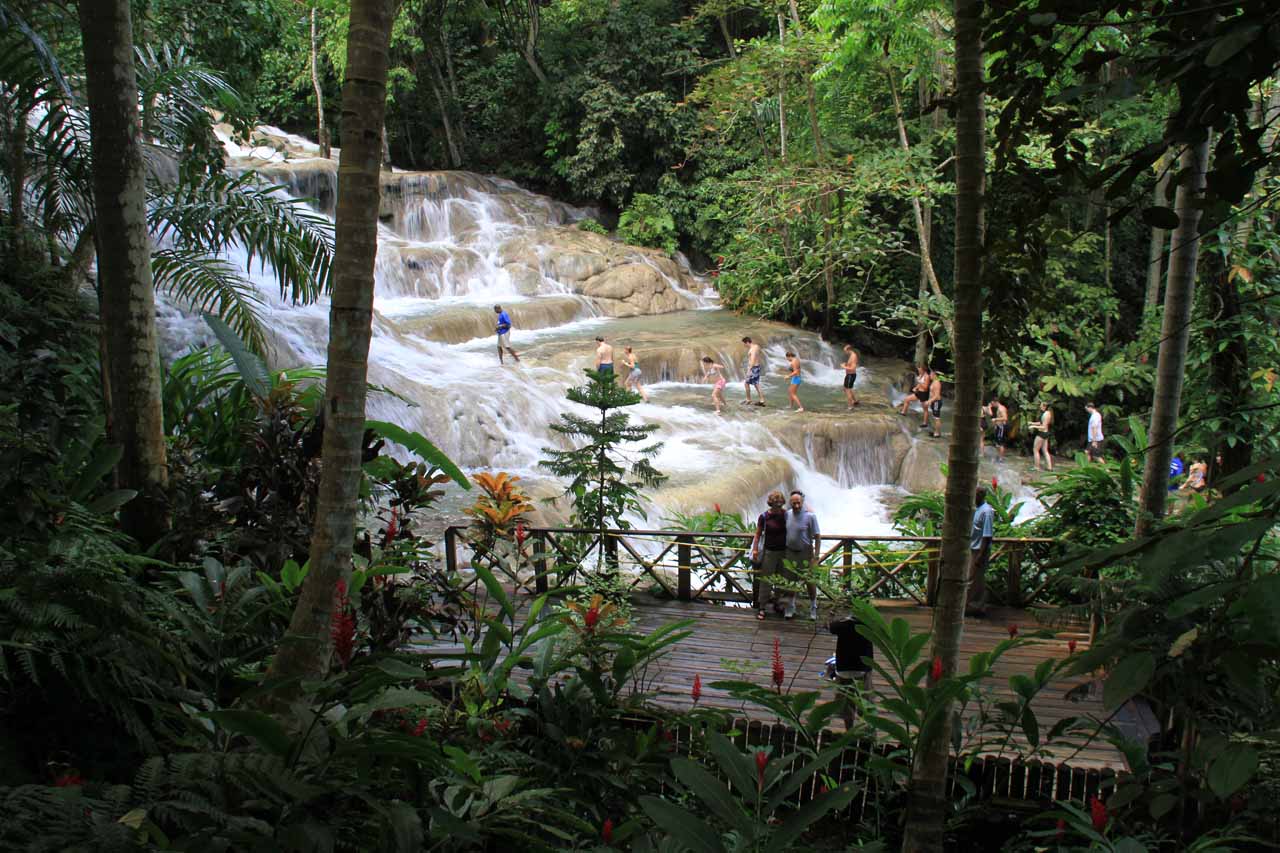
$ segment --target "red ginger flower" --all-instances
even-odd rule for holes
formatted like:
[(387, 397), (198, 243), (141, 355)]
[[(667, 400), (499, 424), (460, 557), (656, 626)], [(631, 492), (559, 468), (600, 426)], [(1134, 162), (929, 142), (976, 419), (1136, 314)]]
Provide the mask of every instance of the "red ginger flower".
[(721, 514), (721, 505), (718, 503), (714, 503), (713, 506), (716, 514)]
[(588, 630), (593, 630), (599, 620), (600, 612), (599, 606), (593, 604), (585, 613), (583, 618), (585, 626)]
[(772, 682), (776, 688), (780, 689), (785, 681), (785, 668), (782, 659), (780, 649), (780, 639), (775, 636), (772, 660)]
[(930, 678), (933, 683), (941, 680), (943, 676), (943, 664), (940, 656), (935, 656), (932, 661), (930, 669)]
[(768, 763), (768, 755), (763, 751), (757, 751), (755, 754), (755, 761), (758, 777), (758, 786), (763, 789), (765, 771)]
[(1265, 473), (1259, 473), (1256, 478), (1258, 483), (1262, 483), (1266, 481)]
[(334, 651), (343, 669), (348, 666), (354, 650), (355, 626), (355, 617), (350, 611), (346, 581), (340, 580), (336, 583), (334, 609), (331, 619), (331, 636), (334, 646)]
[(702, 685), (699, 673), (695, 674), (691, 692), (692, 699), (695, 704), (699, 701), (702, 691)]
[(420, 738), (427, 728), (428, 722), (426, 718), (421, 718), (412, 730), (412, 736)]
[(611, 818), (606, 818), (602, 824), (601, 833), (601, 838), (604, 844), (611, 844), (612, 842), (614, 825)]
[(994, 490), (998, 490), (999, 486), (998, 485), (998, 480), (996, 476), (993, 476), (991, 480), (992, 488)]
[(1010, 638), (1012, 639), (1017, 637), (1019, 629), (1018, 624), (1012, 623), (1007, 626), (1007, 630)]
[(1109, 813), (1107, 807), (1099, 798), (1095, 797), (1090, 800), (1090, 808), (1092, 824), (1094, 829), (1100, 832), (1104, 830), (1109, 820)]
[(517, 546), (522, 549), (526, 536), (526, 531), (523, 522), (517, 524), (515, 535)]
[(398, 533), (398, 508), (392, 507), (389, 521), (386, 530), (386, 537), (384, 547), (389, 547), (396, 537)]
[(1057, 827), (1056, 838), (1060, 839), (1065, 836), (1066, 826), (1066, 820), (1061, 818), (1057, 820)]
[(1067, 645), (1069, 654), (1075, 654), (1077, 647), (1077, 641), (1074, 639), (1069, 640)]

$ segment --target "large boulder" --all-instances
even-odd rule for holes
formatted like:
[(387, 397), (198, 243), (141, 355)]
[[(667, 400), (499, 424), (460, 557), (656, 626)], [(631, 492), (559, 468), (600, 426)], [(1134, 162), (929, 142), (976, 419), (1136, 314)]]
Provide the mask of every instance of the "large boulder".
[(919, 493), (927, 491), (943, 491), (946, 486), (946, 480), (941, 467), (947, 463), (947, 446), (943, 441), (922, 437), (915, 440), (902, 462), (897, 483), (904, 489), (913, 493)]
[(605, 314), (612, 317), (624, 317), (648, 314), (663, 314), (691, 307), (687, 298), (671, 287), (668, 278), (652, 266), (638, 261), (615, 266), (586, 280), (575, 290), (593, 299)]

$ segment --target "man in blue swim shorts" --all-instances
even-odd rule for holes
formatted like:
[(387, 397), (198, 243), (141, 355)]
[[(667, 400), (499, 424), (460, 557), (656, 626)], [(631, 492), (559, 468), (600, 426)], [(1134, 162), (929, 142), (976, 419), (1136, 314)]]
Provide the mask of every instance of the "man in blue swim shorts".
[(765, 407), (765, 399), (760, 384), (762, 369), (762, 359), (760, 346), (754, 342), (750, 336), (742, 337), (742, 342), (748, 346), (747, 363), (747, 377), (744, 384), (746, 398), (742, 405), (753, 405), (751, 390), (754, 385), (759, 398), (755, 405)]

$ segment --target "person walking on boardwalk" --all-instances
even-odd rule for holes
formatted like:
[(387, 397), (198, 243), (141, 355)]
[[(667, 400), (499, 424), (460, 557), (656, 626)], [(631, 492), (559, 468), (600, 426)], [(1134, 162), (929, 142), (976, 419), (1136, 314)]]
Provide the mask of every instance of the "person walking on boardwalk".
[(499, 305), (494, 305), (494, 311), (497, 315), (496, 325), (497, 341), (497, 346), (500, 364), (504, 364), (504, 348), (518, 364), (520, 360), (516, 352), (510, 346), (509, 336), (512, 323), (509, 314)]
[(624, 388), (640, 395), (644, 401), (648, 403), (648, 395), (642, 384), (642, 371), (638, 364), (636, 356), (631, 346), (625, 347), (624, 364), (627, 369), (626, 379), (624, 381)]
[(597, 346), (595, 352), (595, 358), (594, 369), (598, 372), (602, 372), (612, 375), (614, 371), (613, 347), (605, 342), (604, 336), (597, 336), (595, 339)]
[(758, 517), (756, 529), (751, 545), (751, 560), (758, 579), (756, 599), (757, 619), (765, 620), (768, 608), (774, 604), (775, 589), (769, 579), (783, 573), (787, 544), (787, 515), (784, 495), (779, 491), (772, 491), (767, 498), (768, 509)]
[(933, 427), (931, 435), (936, 438), (941, 437), (941, 431), (942, 385), (940, 376), (935, 372), (931, 372), (931, 378), (928, 396), (926, 403), (925, 422), (923, 426), (927, 428), (932, 421)]
[(789, 351), (785, 353), (789, 365), (788, 382), (788, 388), (789, 400), (797, 412), (804, 412), (805, 410), (798, 397), (798, 389), (802, 383), (801, 362), (798, 356), (794, 352)]
[[(786, 529), (786, 552), (785, 559), (789, 569), (791, 582), (798, 583), (802, 575), (808, 578), (820, 559), (820, 533), (818, 521), (815, 514), (804, 507), (804, 493), (794, 489), (790, 494), (790, 510), (787, 514)], [(806, 579), (806, 588), (810, 602), (809, 616), (811, 620), (817, 620), (816, 585)], [(797, 593), (792, 591), (784, 611), (784, 619), (794, 618)]]
[(972, 521), (970, 541), (970, 585), (966, 608), (966, 616), (982, 618), (986, 614), (987, 600), (987, 590), (985, 582), (985, 574), (988, 566), (994, 531), (995, 510), (986, 502), (987, 490), (985, 486), (978, 486), (975, 496), (975, 508)]
[(999, 459), (1004, 460), (1008, 441), (1008, 426), (1009, 416), (1007, 407), (994, 395), (990, 404), (991, 408), (992, 422), (994, 430), (994, 441), (998, 449)]
[(759, 344), (755, 343), (750, 336), (744, 336), (741, 341), (748, 346), (747, 359), (747, 374), (744, 384), (746, 398), (742, 405), (753, 405), (751, 390), (754, 385), (758, 399), (754, 404), (762, 407), (766, 405), (761, 385), (761, 377), (763, 365), (761, 348)]
[(1051, 443), (1054, 414), (1047, 402), (1041, 401), (1040, 406), (1040, 417), (1038, 421), (1029, 425), (1029, 429), (1035, 433), (1033, 444), (1033, 450), (1034, 466), (1036, 471), (1041, 471), (1041, 456), (1043, 455), (1045, 469), (1053, 472), (1053, 462), (1051, 452)]
[(704, 372), (703, 376), (704, 380), (713, 381), (712, 401), (717, 414), (721, 414), (724, 403), (723, 393), (727, 383), (723, 373), (725, 367), (708, 356), (704, 356), (701, 360)]
[(1104, 438), (1103, 429), (1103, 418), (1095, 403), (1089, 402), (1085, 408), (1089, 415), (1087, 429), (1087, 442), (1086, 451), (1089, 461), (1094, 462), (1101, 461)]
[(859, 363), (859, 356), (851, 345), (846, 344), (843, 348), (847, 358), (843, 364), (844, 372), (844, 378), (843, 387), (847, 402), (847, 410), (851, 411), (856, 406), (860, 404), (854, 391)]

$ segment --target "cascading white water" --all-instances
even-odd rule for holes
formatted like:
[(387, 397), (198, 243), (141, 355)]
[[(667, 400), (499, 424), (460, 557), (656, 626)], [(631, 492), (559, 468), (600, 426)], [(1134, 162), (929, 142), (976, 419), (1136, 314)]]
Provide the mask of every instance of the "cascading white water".
[[(693, 275), (684, 260), (618, 243), (572, 227), (589, 212), (536, 195), (503, 180), (461, 172), (425, 173), (386, 173), (376, 267), (375, 318), (370, 354), (370, 381), (393, 389), (415, 406), (383, 393), (370, 396), (369, 416), (394, 421), (426, 435), (466, 469), (508, 471), (525, 477), (545, 495), (556, 490), (537, 466), (545, 448), (560, 442), (548, 427), (573, 407), (563, 394), (592, 365), (596, 334), (613, 342), (620, 374), (625, 344), (633, 345), (647, 380), (651, 401), (630, 409), (636, 419), (660, 426), (656, 438), (665, 444), (654, 462), (671, 480), (654, 494), (650, 524), (672, 511), (705, 511), (717, 502), (727, 511), (759, 512), (771, 487), (802, 488), (828, 533), (890, 533), (884, 501), (908, 441), (896, 421), (870, 405), (851, 415), (845, 413), (839, 352), (808, 332), (738, 316), (717, 308), (705, 281)], [(336, 162), (320, 159), (313, 144), (264, 127), (252, 149), (226, 141), (231, 169), (254, 169), (295, 196), (310, 197), (321, 213), (331, 214), (336, 190)], [(277, 365), (324, 364), (329, 304), (294, 306), (280, 300), (277, 283), (255, 266), (248, 272), (259, 291)], [(765, 344), (767, 409), (741, 407), (745, 333)], [(159, 311), (169, 353), (210, 340), (200, 321), (168, 302)], [(698, 361), (704, 353), (725, 363), (730, 382), (724, 415), (714, 414)], [(523, 360), (499, 366), (493, 337), (494, 303), (501, 303), (514, 318), (513, 345)], [(791, 348), (804, 358), (804, 416), (787, 412), (784, 350)], [(874, 366), (859, 371), (858, 392), (864, 396), (889, 383), (888, 364), (880, 379)]]

